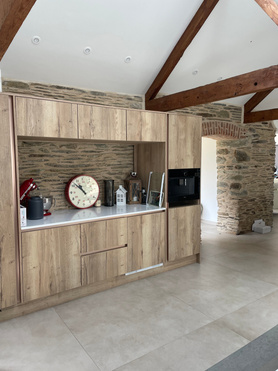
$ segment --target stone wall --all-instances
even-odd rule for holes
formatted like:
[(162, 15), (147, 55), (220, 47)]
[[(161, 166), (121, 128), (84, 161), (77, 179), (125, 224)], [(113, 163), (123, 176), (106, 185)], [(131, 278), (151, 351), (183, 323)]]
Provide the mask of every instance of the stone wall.
[(246, 124), (246, 138), (238, 140), (217, 140), (217, 165), (218, 181), (217, 185), (218, 213), (218, 229), (237, 234), (244, 232), (251, 231), (254, 220), (259, 219), (263, 219), (267, 225), (273, 226), (273, 170), (275, 159), (275, 147), (274, 143), (275, 131), (272, 123), (265, 122), (261, 123), (256, 123)]
[[(209, 136), (217, 140), (218, 205), (218, 226), (220, 230), (238, 234), (250, 230), (254, 219), (263, 218), (268, 225), (272, 225), (273, 183), (272, 171), (275, 150), (274, 137), (275, 133), (270, 123), (261, 123), (246, 125), (242, 125), (242, 107), (227, 105), (220, 103), (212, 103), (178, 110), (175, 112), (203, 116), (203, 135)], [(115, 146), (101, 147), (89, 147), (84, 144), (79, 149), (77, 143), (51, 143), (41, 142), (34, 145), (27, 142), (19, 142), (20, 170), (20, 180), (33, 177), (41, 184), (41, 193), (52, 193), (57, 199), (57, 208), (69, 207), (62, 198), (64, 183), (73, 175), (87, 170), (101, 182), (101, 196), (103, 200), (103, 179), (107, 179), (106, 168), (110, 169), (109, 177), (114, 177), (116, 187), (133, 168), (133, 147), (119, 147)], [(75, 88), (26, 82), (21, 82), (4, 79), (2, 83), (3, 92), (32, 95), (33, 96), (129, 108), (144, 109), (144, 97), (84, 90)], [(101, 162), (101, 168), (93, 168), (96, 153)], [(61, 162), (62, 167), (53, 172), (55, 162)], [(111, 165), (110, 158), (114, 156), (116, 162)], [(55, 179), (57, 173), (63, 174), (62, 178)], [(40, 171), (42, 155), (44, 155), (43, 167)], [(84, 168), (77, 165), (79, 161), (84, 164)], [(37, 158), (33, 158), (32, 153), (37, 153)], [(124, 157), (118, 157), (119, 153), (124, 153)], [(71, 163), (75, 163), (75, 167), (71, 170)], [(75, 152), (82, 157), (75, 157)], [(230, 137), (234, 140), (225, 140)], [(63, 161), (60, 161), (59, 152)]]
[(124, 184), (124, 180), (133, 169), (133, 160), (134, 146), (125, 144), (94, 144), (87, 142), (60, 142), (56, 141), (48, 142), (44, 141), (43, 142), (18, 140), (18, 150), (20, 185), (25, 179), (33, 178), (40, 188), (31, 192), (31, 195), (41, 195), (45, 196), (50, 195), (55, 196), (56, 204), (51, 210), (73, 208), (65, 199), (64, 192), (67, 181), (72, 177), (79, 174), (86, 174), (94, 177), (97, 181), (100, 187), (100, 199), (104, 203), (104, 180), (109, 179), (114, 179), (115, 192), (120, 184)]
[(76, 88), (60, 86), (21, 81), (15, 81), (6, 79), (2, 79), (2, 91), (7, 93), (20, 94), (46, 98), (93, 104), (112, 106), (125, 108), (144, 109), (144, 101), (142, 96), (138, 95), (127, 95), (107, 92), (91, 91)]

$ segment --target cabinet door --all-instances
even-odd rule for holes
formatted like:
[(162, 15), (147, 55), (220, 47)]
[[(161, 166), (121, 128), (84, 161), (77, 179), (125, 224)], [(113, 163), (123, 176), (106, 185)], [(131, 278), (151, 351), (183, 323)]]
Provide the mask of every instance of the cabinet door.
[(169, 148), (168, 146), (169, 155), (168, 168), (171, 169), (194, 168), (201, 168), (201, 146), (202, 124), (202, 118), (197, 116), (181, 115), (169, 115)]
[(127, 218), (119, 218), (117, 219), (105, 220), (101, 221), (83, 224), (81, 226), (81, 252), (84, 253), (91, 252), (102, 251), (119, 247), (127, 246)]
[(162, 142), (166, 142), (167, 122), (167, 115), (163, 113), (152, 112), (142, 111), (137, 111), (127, 110), (127, 141), (141, 141)]
[(15, 119), (17, 131), (17, 135), (24, 136), (66, 138), (77, 138), (77, 105), (69, 103), (57, 102), (38, 99), (32, 99), (28, 98), (16, 97), (15, 104)]
[(79, 139), (111, 140), (117, 140), (126, 141), (126, 110), (122, 109), (111, 108), (94, 106), (86, 105), (78, 105), (78, 113), (79, 135)]
[(88, 255), (82, 257), (82, 285), (85, 285), (101, 281), (107, 280), (126, 273), (127, 271), (127, 247), (122, 247), (103, 252), (99, 252)]
[(9, 97), (4, 95), (0, 95), (0, 121), (1, 125), (0, 146), (0, 166), (1, 170), (0, 181), (0, 262), (0, 309), (8, 307), (17, 304), (17, 264), (18, 232), (18, 225), (17, 216), (18, 204), (16, 200), (16, 193), (15, 189), (16, 185), (14, 169), (14, 151), (11, 145), (13, 142), (13, 132), (11, 122), (11, 101)]
[(45, 297), (81, 286), (80, 239), (80, 226), (74, 226), (48, 229), (37, 231), (26, 232), (22, 233), (22, 269), (23, 297), (25, 302), (36, 299)]
[(128, 270), (129, 272), (152, 266), (163, 262), (165, 254), (165, 215), (165, 211), (160, 213), (148, 214), (140, 216), (128, 217)]
[(168, 209), (168, 261), (174, 261), (196, 254), (200, 253), (200, 205), (193, 205), (191, 206), (182, 207), (176, 208), (172, 208)]

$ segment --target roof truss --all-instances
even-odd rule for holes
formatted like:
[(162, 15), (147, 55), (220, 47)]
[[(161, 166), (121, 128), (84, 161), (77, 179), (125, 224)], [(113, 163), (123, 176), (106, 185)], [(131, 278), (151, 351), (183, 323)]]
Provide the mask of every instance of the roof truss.
[(34, 4), (35, 4), (36, 0), (1, 0), (2, 4), (0, 6), (0, 61), (1, 61), (8, 48), (22, 24), (29, 13)]
[(277, 26), (278, 24), (278, 4), (273, 0), (255, 0), (258, 4), (266, 13), (276, 24)]
[(154, 99), (169, 76), (177, 64), (187, 48), (190, 44), (209, 16), (219, 0), (204, 0), (200, 7), (188, 26), (176, 45), (169, 56), (165, 63), (148, 90), (145, 96), (145, 101), (149, 100)]
[[(263, 120), (273, 120), (278, 119), (278, 109), (256, 112), (251, 112), (272, 90), (278, 87), (278, 65), (248, 73), (218, 82), (173, 94), (160, 98), (154, 99), (165, 82), (179, 61), (186, 49), (192, 41), (216, 5), (218, 1), (214, 0), (204, 0), (194, 17), (176, 45), (160, 71), (145, 95), (145, 103), (146, 109), (152, 110), (167, 111), (223, 100), (252, 93), (256, 93), (246, 104), (244, 108), (244, 122), (253, 122)], [(255, 0), (277, 25), (278, 23), (278, 4), (273, 0)]]

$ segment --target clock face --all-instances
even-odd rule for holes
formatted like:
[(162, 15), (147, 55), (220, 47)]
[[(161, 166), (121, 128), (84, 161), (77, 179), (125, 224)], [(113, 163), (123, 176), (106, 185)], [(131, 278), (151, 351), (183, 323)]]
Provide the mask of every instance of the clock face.
[(66, 186), (65, 193), (67, 199), (74, 207), (82, 209), (88, 208), (94, 205), (98, 198), (99, 194), (99, 186), (97, 182), (93, 177), (86, 175), (79, 175), (70, 179)]

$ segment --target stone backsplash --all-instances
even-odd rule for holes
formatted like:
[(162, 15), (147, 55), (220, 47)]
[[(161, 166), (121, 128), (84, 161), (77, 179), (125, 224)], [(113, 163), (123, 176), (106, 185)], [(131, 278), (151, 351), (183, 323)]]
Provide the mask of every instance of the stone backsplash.
[(30, 195), (54, 196), (56, 203), (52, 210), (56, 210), (69, 208), (73, 208), (65, 199), (64, 191), (67, 181), (72, 177), (79, 174), (86, 174), (94, 177), (97, 181), (100, 187), (100, 200), (104, 203), (104, 180), (109, 179), (114, 179), (115, 192), (120, 184), (124, 184), (124, 180), (133, 169), (134, 159), (134, 146), (123, 144), (94, 144), (86, 142), (79, 143), (75, 142), (43, 142), (19, 140), (18, 145), (19, 173), (19, 178), (20, 185), (25, 179), (33, 178), (38, 184), (41, 190), (33, 190)]

